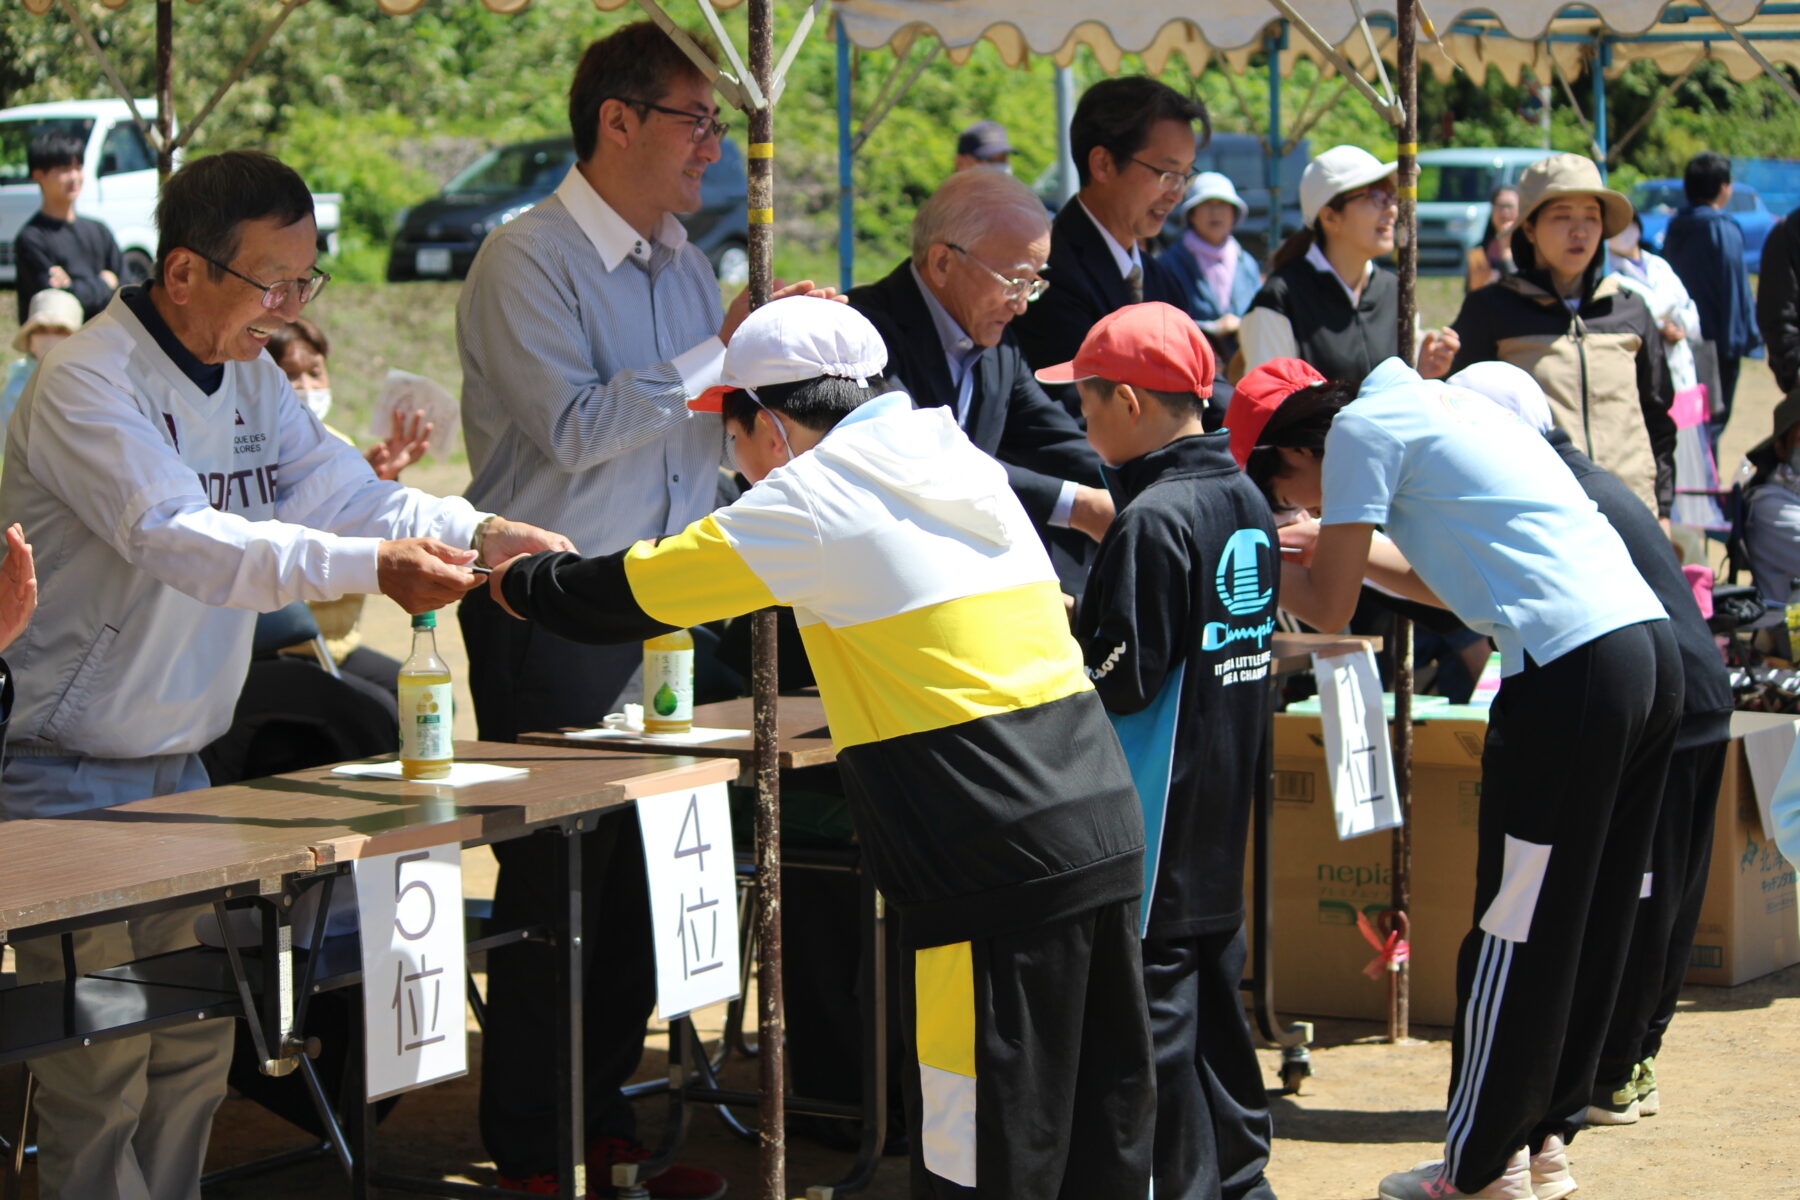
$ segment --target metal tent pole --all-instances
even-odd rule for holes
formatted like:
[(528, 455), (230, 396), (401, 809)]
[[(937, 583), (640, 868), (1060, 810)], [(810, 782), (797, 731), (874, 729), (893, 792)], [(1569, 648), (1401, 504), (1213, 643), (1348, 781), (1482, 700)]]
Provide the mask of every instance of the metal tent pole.
[(1607, 122), (1606, 72), (1612, 61), (1612, 42), (1603, 31), (1596, 39), (1596, 52), (1592, 67), (1592, 139), (1598, 152), (1596, 158), (1603, 182), (1607, 178), (1609, 152)]
[[(787, 1200), (785, 1177), (785, 1078), (782, 995), (780, 800), (777, 743), (777, 622), (773, 608), (753, 615), (754, 772), (757, 792), (755, 815), (758, 904), (757, 912), (760, 1094), (759, 1119), (759, 1197), (763, 1200)], [(747, 153), (751, 307), (768, 302), (773, 281), (773, 109), (766, 101), (750, 109)], [(747, 7), (748, 66), (753, 81), (764, 98), (771, 94), (774, 59), (772, 0), (749, 0)]]
[(1266, 134), (1267, 156), (1265, 162), (1265, 173), (1270, 205), (1269, 231), (1265, 260), (1271, 262), (1282, 240), (1281, 167), (1284, 156), (1281, 129), (1281, 83), (1280, 56), (1287, 37), (1286, 22), (1274, 22), (1265, 39), (1268, 67), (1268, 118)]
[(1078, 178), (1069, 136), (1069, 132), (1076, 101), (1073, 74), (1071, 68), (1058, 66), (1055, 70), (1053, 83), (1057, 126), (1058, 185), (1057, 199), (1059, 208), (1073, 199), (1079, 189)]
[(852, 117), (852, 69), (850, 40), (841, 17), (835, 21), (838, 172), (839, 193), (838, 202), (839, 235), (838, 246), (840, 290), (847, 291), (853, 286), (855, 249), (853, 208), (854, 190), (854, 164), (851, 129)]
[(167, 180), (173, 169), (173, 144), (174, 110), (172, 80), (172, 22), (173, 0), (157, 0), (155, 23), (156, 48), (155, 55), (157, 113), (156, 117), (159, 184)]
[[(1397, 78), (1399, 115), (1397, 260), (1399, 281), (1398, 350), (1405, 361), (1414, 362), (1416, 325), (1418, 132), (1417, 103), (1417, 0), (1397, 0)], [(1394, 621), (1393, 648), (1395, 711), (1393, 726), (1394, 781), (1401, 821), (1392, 838), (1392, 930), (1407, 939), (1410, 906), (1412, 721), (1412, 625), (1402, 616)], [(1408, 965), (1390, 962), (1389, 1041), (1402, 1041), (1409, 1037), (1410, 1006)]]

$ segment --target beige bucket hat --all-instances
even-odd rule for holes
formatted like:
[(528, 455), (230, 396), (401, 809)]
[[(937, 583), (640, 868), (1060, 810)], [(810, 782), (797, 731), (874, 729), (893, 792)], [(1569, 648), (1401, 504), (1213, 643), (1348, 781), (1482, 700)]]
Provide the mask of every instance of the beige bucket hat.
[(80, 300), (69, 291), (58, 289), (45, 289), (34, 294), (30, 303), (26, 321), (18, 330), (12, 343), (13, 349), (20, 353), (28, 353), (31, 334), (44, 329), (61, 329), (71, 334), (83, 327), (84, 315)]
[(1518, 179), (1521, 224), (1530, 219), (1538, 208), (1553, 200), (1574, 196), (1590, 196), (1601, 204), (1604, 237), (1611, 238), (1631, 222), (1635, 210), (1626, 196), (1605, 186), (1597, 166), (1591, 159), (1572, 153), (1561, 153), (1541, 160), (1525, 170)]

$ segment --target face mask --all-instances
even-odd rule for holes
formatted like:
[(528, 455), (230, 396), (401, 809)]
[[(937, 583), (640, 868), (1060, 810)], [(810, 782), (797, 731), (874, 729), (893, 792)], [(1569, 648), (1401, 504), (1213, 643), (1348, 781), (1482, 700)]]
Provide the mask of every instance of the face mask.
[(1009, 176), (1013, 174), (1013, 169), (1010, 161), (996, 161), (992, 162), (982, 162), (980, 165), (999, 172)]
[(1627, 256), (1639, 245), (1639, 234), (1636, 225), (1628, 225), (1607, 242), (1609, 248), (1615, 253)]
[(322, 422), (331, 406), (332, 394), (329, 388), (300, 390), (296, 393), (316, 418)]

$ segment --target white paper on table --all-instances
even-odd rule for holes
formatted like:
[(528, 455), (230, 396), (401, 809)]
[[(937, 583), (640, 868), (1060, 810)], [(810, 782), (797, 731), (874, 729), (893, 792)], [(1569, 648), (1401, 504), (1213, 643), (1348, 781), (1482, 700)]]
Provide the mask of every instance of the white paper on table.
[(676, 744), (699, 744), (750, 736), (751, 730), (737, 729), (694, 727), (685, 733), (671, 734), (646, 734), (643, 730), (620, 727), (598, 727), (570, 732), (565, 735), (572, 738), (602, 740), (608, 739), (651, 740)]
[(735, 861), (726, 784), (717, 783), (638, 799), (637, 809), (645, 855), (657, 973), (658, 1014), (665, 1021), (714, 1003), (738, 997), (740, 976)]
[(465, 947), (460, 845), (452, 844), (355, 860), (353, 870), (360, 921), (367, 1099), (372, 1101), (467, 1072)]
[(410, 413), (421, 409), (433, 427), (428, 446), (429, 453), (438, 457), (446, 457), (454, 447), (460, 420), (460, 406), (444, 387), (431, 379), (398, 369), (391, 369), (376, 400), (368, 432), (378, 439), (385, 440), (393, 433), (394, 412)]
[(1771, 806), (1779, 780), (1800, 735), (1800, 719), (1751, 731), (1742, 738), (1764, 838), (1775, 840), (1776, 830)]
[(1397, 827), (1402, 824), (1393, 779), (1392, 757), (1379, 679), (1372, 650), (1365, 644), (1357, 651), (1332, 656), (1312, 655), (1321, 704), (1322, 734), (1339, 841)]
[[(455, 761), (452, 765), (449, 776), (440, 779), (407, 781), (438, 786), (460, 787), (524, 776), (529, 773), (528, 768), (510, 767), (497, 764)], [(352, 763), (333, 768), (332, 774), (361, 777), (401, 779), (401, 764), (396, 760), (377, 763)]]

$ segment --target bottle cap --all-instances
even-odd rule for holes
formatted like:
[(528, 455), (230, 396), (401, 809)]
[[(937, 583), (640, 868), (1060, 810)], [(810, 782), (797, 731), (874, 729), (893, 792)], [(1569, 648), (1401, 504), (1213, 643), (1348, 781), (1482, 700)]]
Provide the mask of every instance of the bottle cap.
[(437, 624), (436, 614), (434, 610), (412, 616), (412, 626), (413, 630), (424, 629), (435, 629)]

